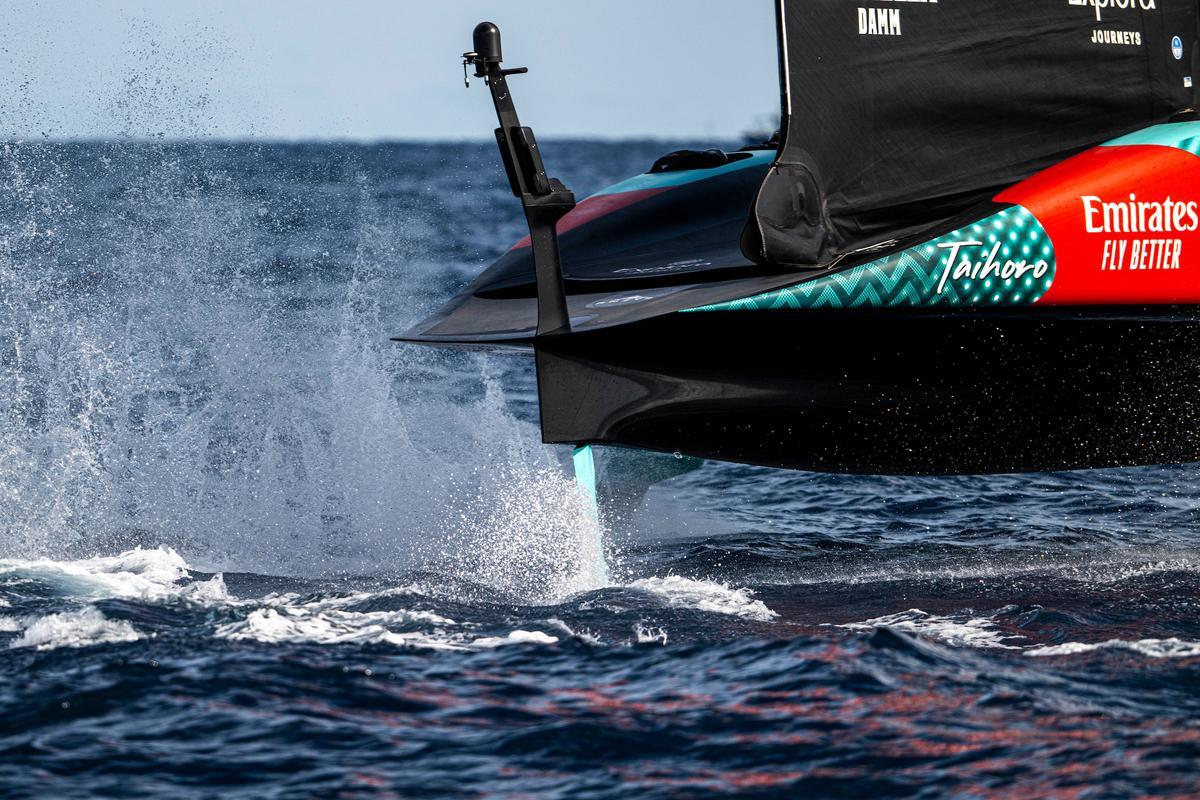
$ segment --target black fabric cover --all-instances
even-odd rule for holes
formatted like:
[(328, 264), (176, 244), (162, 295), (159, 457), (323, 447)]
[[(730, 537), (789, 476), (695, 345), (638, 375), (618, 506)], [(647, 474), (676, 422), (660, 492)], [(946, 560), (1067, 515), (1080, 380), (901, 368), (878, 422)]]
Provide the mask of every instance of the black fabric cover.
[(760, 262), (821, 266), (874, 245), (911, 236), (993, 196), (999, 190), (1085, 148), (1186, 112), (1195, 105), (1195, 90), (1189, 87), (1197, 38), (1197, 0), (779, 0), (782, 68), (785, 85), (784, 138), (778, 161), (762, 184), (744, 247)]

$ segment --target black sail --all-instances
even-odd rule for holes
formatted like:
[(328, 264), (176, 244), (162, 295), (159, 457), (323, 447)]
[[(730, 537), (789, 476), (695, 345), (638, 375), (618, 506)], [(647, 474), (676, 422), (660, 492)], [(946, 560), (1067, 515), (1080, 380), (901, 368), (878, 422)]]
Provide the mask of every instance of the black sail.
[(1197, 0), (779, 0), (781, 68), (784, 84), (784, 133), (779, 158), (760, 189), (745, 247), (756, 261), (822, 266), (888, 241), (915, 235), (993, 196), (998, 191), (1074, 153), (1129, 132), (1186, 114), (1197, 104), (1192, 72), (1197, 59)]

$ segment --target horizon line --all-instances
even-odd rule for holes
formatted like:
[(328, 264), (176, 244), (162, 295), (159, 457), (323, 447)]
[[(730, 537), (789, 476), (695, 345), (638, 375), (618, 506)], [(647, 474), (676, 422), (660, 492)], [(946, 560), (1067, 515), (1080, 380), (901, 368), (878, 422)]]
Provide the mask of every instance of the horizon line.
[[(495, 145), (494, 137), (369, 137), (345, 136), (319, 137), (276, 137), (200, 135), (193, 136), (157, 135), (74, 136), (20, 135), (0, 135), (0, 144), (11, 145), (40, 143), (49, 144), (116, 144), (125, 143), (148, 144), (245, 144), (278, 145), (331, 144), (360, 145), (441, 145), (452, 144), (475, 145)], [(539, 141), (564, 143), (581, 142), (603, 143), (652, 142), (675, 143), (689, 141), (708, 141), (725, 144), (735, 142), (755, 143), (756, 135), (738, 136), (694, 134), (661, 135), (645, 134), (613, 135), (594, 135), (570, 134), (539, 137)]]

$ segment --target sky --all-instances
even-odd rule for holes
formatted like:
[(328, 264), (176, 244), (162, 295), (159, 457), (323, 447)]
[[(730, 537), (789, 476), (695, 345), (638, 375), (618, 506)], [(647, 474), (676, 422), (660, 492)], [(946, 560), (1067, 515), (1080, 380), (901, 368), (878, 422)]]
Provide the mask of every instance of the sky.
[(224, 139), (423, 140), (488, 138), (496, 122), (482, 83), (464, 91), (460, 53), (470, 48), (470, 31), (482, 18), (497, 22), (504, 35), (505, 67), (529, 66), (531, 74), (511, 80), (521, 116), (542, 137), (733, 138), (771, 124), (779, 106), (773, 2), (691, 0), (126, 0), (5, 0), (0, 22), (0, 136), (25, 138), (210, 137)]

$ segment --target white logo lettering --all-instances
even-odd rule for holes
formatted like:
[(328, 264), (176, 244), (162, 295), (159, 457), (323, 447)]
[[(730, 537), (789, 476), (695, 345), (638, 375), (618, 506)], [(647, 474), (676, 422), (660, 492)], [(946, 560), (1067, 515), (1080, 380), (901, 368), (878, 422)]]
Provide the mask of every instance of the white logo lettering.
[(860, 6), (857, 10), (858, 14), (858, 35), (875, 35), (902, 36), (900, 10), (896, 9), (864, 8)]
[(1068, 0), (1068, 6), (1090, 6), (1094, 8), (1096, 20), (1101, 22), (1104, 9), (1131, 10), (1140, 9), (1144, 11), (1156, 10), (1156, 0)]
[(1014, 261), (1009, 259), (1001, 264), (997, 259), (1002, 243), (998, 240), (981, 261), (973, 261), (962, 253), (964, 249), (974, 247), (983, 248), (983, 242), (971, 240), (945, 243), (939, 243), (938, 247), (949, 251), (937, 290), (937, 295), (942, 293), (948, 280), (983, 280), (993, 277), (1003, 280), (1020, 279), (1030, 272), (1037, 279), (1044, 277), (1049, 270), (1049, 263), (1043, 259), (1031, 264), (1024, 260)]
[(1099, 234), (1123, 233), (1128, 234), (1193, 232), (1200, 229), (1200, 204), (1196, 201), (1181, 202), (1172, 200), (1169, 196), (1163, 201), (1139, 201), (1136, 195), (1131, 193), (1128, 200), (1106, 202), (1096, 196), (1084, 196), (1080, 198), (1083, 206), (1085, 229), (1088, 233)]

